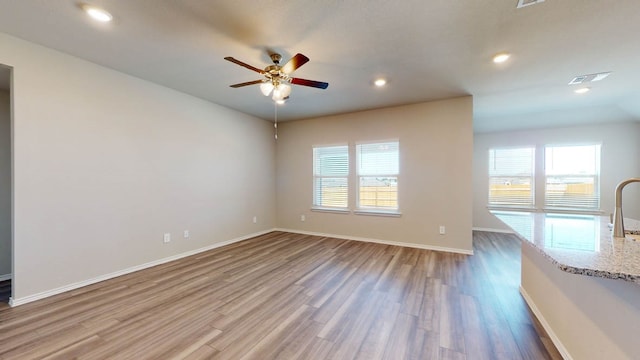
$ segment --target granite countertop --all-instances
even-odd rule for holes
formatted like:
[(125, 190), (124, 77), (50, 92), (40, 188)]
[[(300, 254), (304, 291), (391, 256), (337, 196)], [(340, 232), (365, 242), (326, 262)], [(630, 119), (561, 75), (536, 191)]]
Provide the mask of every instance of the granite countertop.
[[(540, 213), (513, 211), (499, 211), (495, 210), (490, 212), (514, 230), (521, 239), (535, 248), (560, 269), (569, 273), (614, 279), (622, 279), (640, 284), (640, 241), (628, 236), (624, 239), (612, 238), (609, 222), (609, 217), (558, 213)], [(640, 230), (637, 226), (640, 222), (625, 218), (625, 227), (632, 229), (629, 233), (640, 234)]]

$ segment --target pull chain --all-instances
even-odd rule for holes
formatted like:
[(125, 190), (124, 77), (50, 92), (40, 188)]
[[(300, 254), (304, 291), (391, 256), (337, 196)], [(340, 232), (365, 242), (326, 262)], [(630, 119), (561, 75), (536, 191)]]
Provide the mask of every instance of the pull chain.
[(275, 136), (274, 136), (276, 141), (278, 138), (278, 132), (277, 115), (277, 111), (278, 105), (275, 101), (274, 103), (275, 115), (274, 128)]

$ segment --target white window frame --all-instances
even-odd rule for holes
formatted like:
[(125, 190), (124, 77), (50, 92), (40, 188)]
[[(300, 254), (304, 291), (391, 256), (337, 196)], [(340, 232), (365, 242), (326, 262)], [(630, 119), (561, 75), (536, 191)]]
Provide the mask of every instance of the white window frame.
[[(340, 143), (336, 144), (316, 145), (312, 146), (312, 205), (311, 209), (315, 211), (321, 211), (349, 213), (350, 184), (351, 166), (351, 160), (350, 147), (348, 143)], [(325, 175), (316, 173), (317, 164), (316, 149), (331, 148), (334, 147), (345, 147), (346, 149), (347, 160), (346, 175)], [(329, 206), (318, 204), (319, 195), (317, 192), (318, 188), (316, 180), (324, 178), (345, 179), (347, 195), (346, 196), (346, 203), (344, 207), (340, 206)]]
[[(487, 163), (487, 177), (488, 175), (487, 200), (488, 208), (495, 209), (515, 209), (532, 210), (536, 208), (536, 158), (537, 147), (534, 145), (524, 145), (518, 146), (493, 147), (487, 150), (487, 154), (488, 158)], [(491, 172), (491, 159), (492, 152), (504, 150), (514, 150), (517, 149), (528, 149), (532, 151), (531, 166), (531, 176), (520, 175), (500, 174), (492, 175)], [(493, 178), (507, 178), (505, 177), (513, 178), (530, 179), (531, 203), (529, 204), (508, 204), (493, 202), (491, 200), (491, 187)]]
[[(354, 213), (362, 215), (396, 216), (400, 216), (400, 186), (401, 180), (400, 147), (400, 143), (399, 139), (390, 139), (386, 140), (379, 140), (362, 142), (358, 142), (355, 144), (356, 162), (355, 181), (356, 185), (356, 209)], [(389, 143), (393, 143), (397, 144), (398, 150), (397, 169), (397, 173), (385, 173), (362, 175), (360, 174), (361, 162), (359, 150), (361, 146), (376, 144), (387, 144)], [(396, 207), (394, 208), (372, 207), (362, 206), (360, 197), (361, 189), (361, 177), (371, 177), (394, 178), (396, 179)]]
[[(544, 163), (544, 194), (544, 209), (553, 211), (554, 210), (593, 213), (599, 213), (601, 204), (600, 180), (601, 174), (601, 143), (587, 143), (585, 144), (548, 144), (544, 145), (542, 150), (544, 154), (543, 165)], [(549, 178), (592, 178), (593, 180), (595, 203), (595, 207), (579, 206), (566, 206), (549, 204), (548, 190), (549, 186)], [(564, 147), (595, 147), (595, 153), (594, 163), (595, 168), (593, 174), (581, 173), (548, 174), (547, 163), (547, 148), (562, 148)]]

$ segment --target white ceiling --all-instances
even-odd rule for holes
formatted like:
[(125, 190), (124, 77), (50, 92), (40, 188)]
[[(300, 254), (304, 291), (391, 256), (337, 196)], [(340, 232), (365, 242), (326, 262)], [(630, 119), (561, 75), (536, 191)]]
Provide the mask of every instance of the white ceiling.
[[(299, 51), (312, 60), (295, 72), (296, 77), (329, 82), (327, 91), (295, 85), (290, 100), (278, 110), (279, 120), (291, 120), (440, 99), (470, 94), (474, 96), (474, 127), (477, 132), (548, 126), (640, 120), (640, 49), (638, 45), (640, 0), (551, 0), (516, 10), (517, 0), (321, 0), (247, 0), (243, 1), (203, 0), (97, 0), (90, 2), (113, 13), (114, 21), (106, 25), (93, 22), (80, 9), (75, 0), (22, 0), (0, 2), (0, 31), (265, 119), (273, 119), (273, 101), (261, 95), (257, 85), (235, 89), (228, 85), (258, 79), (258, 74), (224, 60), (224, 56), (231, 56), (262, 69), (269, 64), (268, 50), (280, 52), (285, 61)], [(576, 75), (613, 71), (609, 79), (591, 84), (592, 92), (577, 96), (567, 83)], [(492, 55), (505, 50), (513, 54), (510, 62), (497, 66), (491, 62)], [(387, 77), (389, 85), (382, 89), (373, 88), (372, 81), (379, 76)]]

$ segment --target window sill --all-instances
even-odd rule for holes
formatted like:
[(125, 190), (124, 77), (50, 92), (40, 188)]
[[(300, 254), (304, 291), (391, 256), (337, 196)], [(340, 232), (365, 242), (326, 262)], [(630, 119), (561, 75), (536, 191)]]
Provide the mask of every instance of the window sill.
[(556, 208), (545, 208), (541, 210), (546, 213), (565, 213), (574, 214), (595, 215), (604, 215), (604, 211), (597, 209), (588, 210), (590, 209), (578, 209)]
[(373, 216), (394, 217), (401, 217), (402, 214), (399, 212), (392, 211), (370, 210), (356, 210), (355, 209), (354, 214), (359, 215)]
[(312, 207), (310, 210), (314, 212), (323, 212), (330, 213), (345, 214), (349, 214), (352, 212), (348, 209), (330, 208), (316, 207)]
[(513, 211), (532, 212), (537, 212), (541, 210), (531, 207), (511, 206), (488, 205), (487, 208), (488, 210), (507, 211)]
[(600, 210), (579, 209), (561, 208), (543, 208), (541, 209), (528, 207), (506, 206), (492, 206), (490, 205), (486, 208), (491, 211), (510, 211), (531, 212), (554, 213), (578, 214), (589, 215), (604, 215), (604, 211)]

